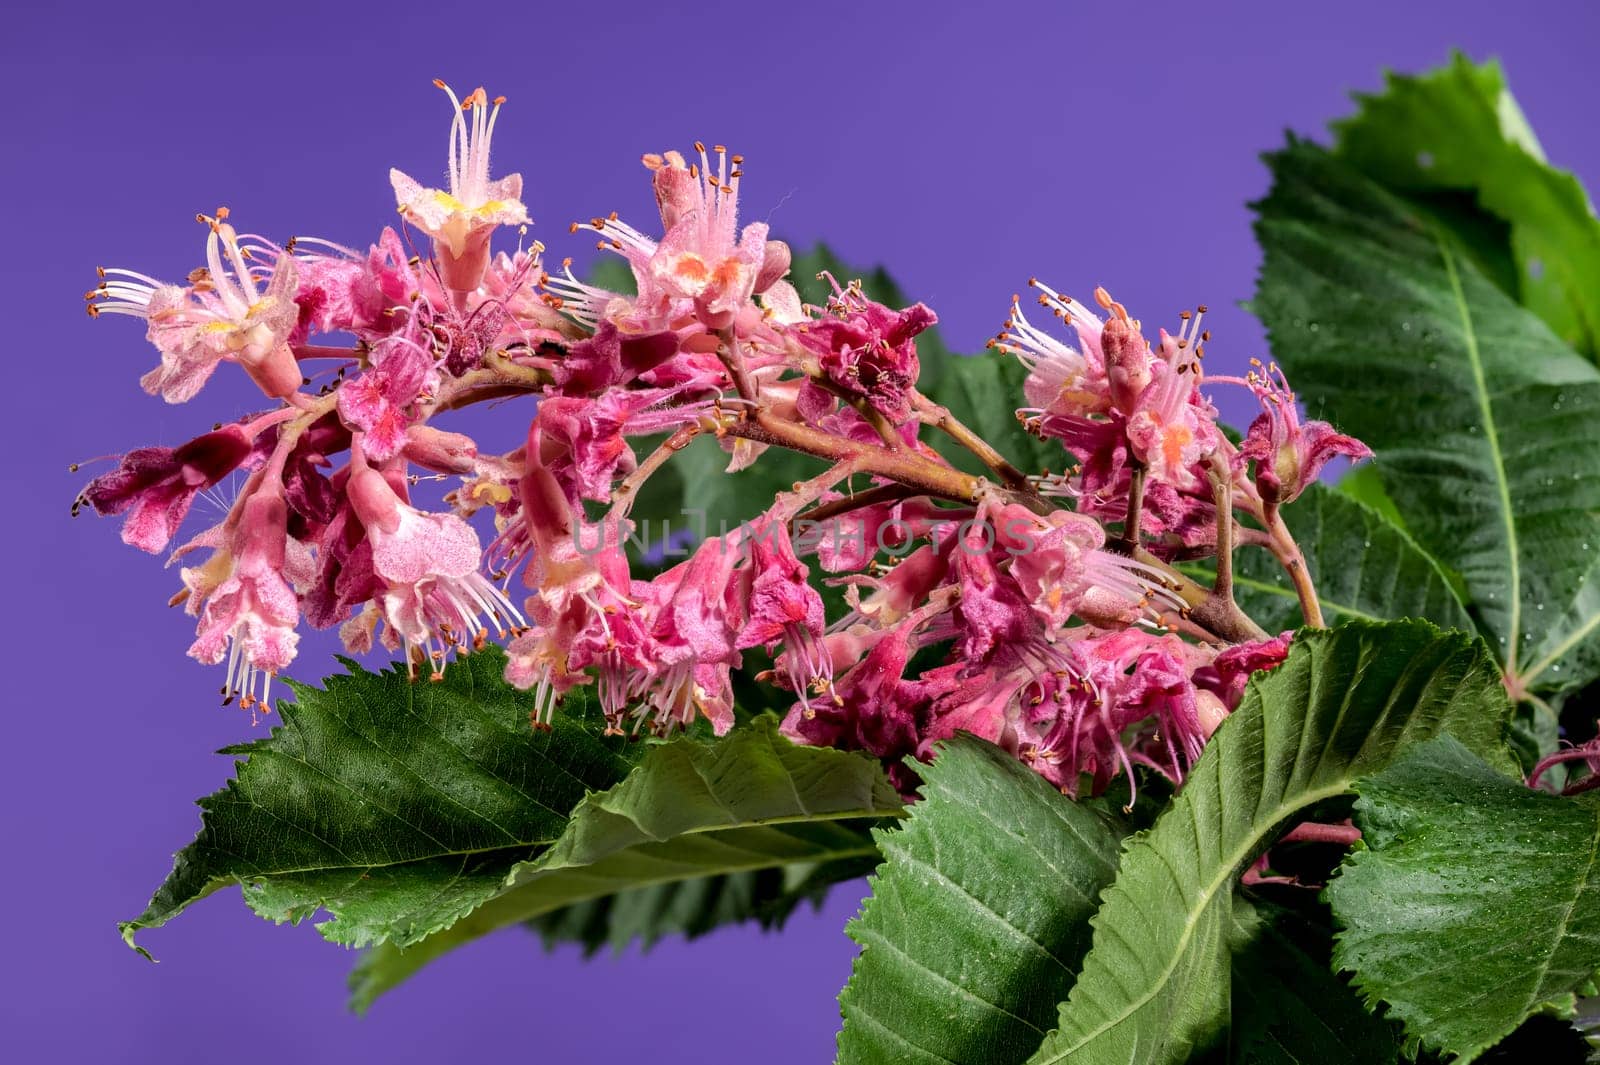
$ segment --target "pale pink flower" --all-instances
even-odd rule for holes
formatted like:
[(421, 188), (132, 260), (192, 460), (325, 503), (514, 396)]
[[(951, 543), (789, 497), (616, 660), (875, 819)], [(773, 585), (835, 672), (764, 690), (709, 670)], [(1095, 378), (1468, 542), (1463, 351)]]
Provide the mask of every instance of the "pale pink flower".
[(1145, 465), (1151, 477), (1182, 489), (1202, 489), (1208, 482), (1194, 469), (1204, 456), (1217, 448), (1223, 439), (1216, 427), (1214, 411), (1198, 392), (1202, 367), (1191, 342), (1191, 324), (1197, 331), (1200, 319), (1186, 321), (1176, 338), (1162, 329), (1159, 356), (1149, 363), (1150, 381), (1139, 394), (1129, 414), (1126, 431), (1133, 452)]
[(258, 704), (267, 709), (271, 678), (293, 661), (298, 641), (299, 604), (292, 582), (298, 565), (310, 560), (287, 536), (288, 509), (279, 485), (267, 479), (243, 502), (236, 515), (213, 541), (227, 540), (203, 566), (182, 569), (182, 578), (189, 591), (188, 612), (200, 615), (196, 638), (187, 652), (199, 662), (215, 665), (227, 657), (227, 675), (222, 690), (226, 702), (237, 696), (246, 709)]
[(364, 526), (371, 545), (373, 571), (385, 584), (380, 600), (385, 622), (405, 644), (430, 662), (436, 677), (450, 648), (480, 638), (491, 625), (499, 635), (523, 622), (520, 614), (501, 591), (480, 572), (481, 552), (477, 533), (454, 515), (423, 513), (404, 502), (382, 472), (362, 463), (352, 473), (346, 490), (353, 510)]
[(684, 316), (713, 331), (728, 328), (745, 308), (755, 309), (751, 299), (775, 285), (787, 271), (791, 252), (782, 242), (768, 240), (766, 223), (750, 223), (741, 232), (737, 226), (738, 197), (743, 157), (729, 154), (717, 145), (718, 166), (712, 170), (704, 145), (698, 144), (699, 164), (690, 166), (677, 151), (646, 155), (665, 232), (659, 243), (614, 216), (574, 224), (573, 229), (590, 229), (602, 236), (601, 247), (623, 255), (636, 277), (638, 297), (618, 304), (613, 297), (568, 278), (554, 280), (552, 290), (585, 310), (592, 320), (601, 313), (622, 314), (625, 322), (639, 331), (678, 327)]
[(448, 290), (466, 292), (477, 289), (489, 263), (489, 239), (497, 225), (529, 223), (528, 215), (521, 201), (522, 176), (514, 173), (497, 180), (489, 178), (490, 146), (503, 96), (491, 102), (481, 86), (462, 102), (442, 80), (434, 83), (449, 96), (453, 110), (449, 151), (449, 190), (427, 188), (398, 169), (391, 169), (390, 177), (401, 213), (434, 239), (441, 279)]
[(1029, 372), (1024, 384), (1024, 394), (1030, 406), (1021, 412), (1038, 417), (1079, 417), (1106, 412), (1110, 405), (1110, 387), (1101, 346), (1104, 323), (1081, 303), (1057, 292), (1033, 278), (1028, 284), (1039, 291), (1038, 303), (1053, 315), (1074, 328), (1080, 345), (1075, 347), (1032, 325), (1022, 311), (1019, 297), (1013, 297), (1013, 308), (1002, 332), (988, 346), (1018, 358)]
[[(102, 284), (90, 293), (90, 314), (128, 314), (147, 321), (147, 337), (161, 354), (161, 364), (140, 379), (145, 390), (172, 403), (184, 402), (199, 392), (221, 361), (237, 362), (268, 397), (282, 399), (297, 393), (303, 377), (288, 343), (300, 314), (293, 298), (298, 284), (295, 258), (265, 244), (243, 245), (221, 209), (216, 218), (200, 217), (209, 227), (206, 268), (193, 274), (189, 285), (166, 284), (141, 273), (115, 268), (101, 270)], [(271, 261), (270, 273), (250, 260)]]

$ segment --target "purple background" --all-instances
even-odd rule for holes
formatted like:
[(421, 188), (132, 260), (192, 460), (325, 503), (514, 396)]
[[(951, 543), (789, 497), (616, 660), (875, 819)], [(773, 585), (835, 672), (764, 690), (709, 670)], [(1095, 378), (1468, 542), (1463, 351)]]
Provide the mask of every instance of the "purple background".
[[(81, 480), (66, 463), (146, 443), (176, 443), (243, 408), (243, 389), (216, 387), (188, 407), (169, 407), (138, 392), (135, 378), (155, 360), (132, 321), (85, 318), (77, 303), (101, 263), (177, 278), (199, 263), (203, 234), (191, 216), (226, 202), (243, 230), (314, 234), (363, 247), (394, 214), (385, 174), (391, 164), (427, 180), (443, 172), (447, 109), (431, 78), (506, 94), (496, 168), (526, 174), (526, 200), (554, 257), (585, 252), (565, 222), (614, 209), (650, 228), (650, 197), (637, 156), (705, 138), (747, 155), (746, 211), (799, 245), (824, 236), (851, 262), (887, 262), (910, 292), (937, 307), (953, 344), (972, 351), (1001, 324), (1009, 297), (1034, 272), (1080, 295), (1101, 281), (1151, 323), (1202, 300), (1215, 308), (1211, 365), (1235, 367), (1263, 351), (1259, 329), (1235, 304), (1250, 293), (1257, 259), (1244, 203), (1266, 189), (1258, 153), (1279, 144), (1284, 127), (1316, 133), (1386, 66), (1414, 70), (1443, 61), (1449, 46), (1500, 57), (1551, 158), (1600, 186), (1593, 52), (1600, 43), (1600, 9), (1589, 3), (1324, 4), (1051, 4), (569, 4), (29, 4), (8, 9), (0, 49), (4, 90), (3, 206), (10, 409), (5, 417), (8, 670), (0, 789), (5, 831), (0, 1057), (31, 1062), (611, 1061), (642, 1053), (657, 1061), (826, 1062), (853, 949), (840, 931), (862, 892), (853, 885), (776, 937), (742, 929), (585, 964), (570, 950), (546, 957), (531, 937), (512, 931), (459, 951), (357, 1020), (343, 1009), (343, 978), (353, 958), (306, 928), (276, 928), (251, 916), (231, 890), (144, 939), (163, 961), (152, 967), (121, 945), (112, 922), (136, 913), (198, 824), (192, 800), (220, 786), (230, 766), (210, 751), (253, 734), (247, 715), (214, 707), (219, 675), (183, 658), (192, 621), (163, 607), (176, 576), (118, 542), (114, 523), (66, 517)], [(311, 680), (331, 664), (308, 639), (298, 674)]]

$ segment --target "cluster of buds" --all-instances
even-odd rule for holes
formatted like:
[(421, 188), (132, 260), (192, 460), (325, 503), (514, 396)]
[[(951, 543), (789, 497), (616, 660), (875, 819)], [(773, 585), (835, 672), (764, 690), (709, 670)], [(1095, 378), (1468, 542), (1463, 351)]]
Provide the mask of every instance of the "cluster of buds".
[[(404, 229), (386, 229), (366, 252), (310, 237), (279, 243), (234, 231), (225, 210), (206, 217), (206, 265), (175, 285), (124, 270), (104, 270), (89, 311), (140, 316), (161, 359), (142, 384), (171, 403), (191, 400), (222, 361), (240, 365), (268, 406), (175, 448), (137, 448), (84, 489), (79, 503), (125, 517), (124, 540), (153, 554), (170, 550), (195, 498), (230, 480), (239, 486), (221, 522), (178, 545), (186, 608), (199, 619), (191, 656), (227, 668), (223, 697), (264, 710), (270, 681), (294, 659), (300, 624), (339, 629), (349, 651), (402, 650), (414, 676), (441, 676), (451, 656), (495, 638), (506, 643), (508, 682), (531, 693), (533, 725), (547, 725), (565, 692), (591, 685), (613, 731), (663, 734), (705, 718), (719, 734), (734, 724), (733, 674), (748, 666), (793, 701), (783, 727), (796, 741), (872, 751), (909, 787), (909, 760), (960, 730), (1000, 743), (1066, 792), (1100, 791), (1138, 764), (1180, 782), (1252, 673), (1282, 661), (1289, 638), (1261, 632), (1231, 598), (1232, 551), (1250, 543), (1275, 552), (1295, 575), (1309, 622), (1321, 623), (1302, 559), (1278, 515), (1334, 454), (1364, 456), (1361, 444), (1300, 418), (1280, 374), (1204, 379), (1201, 316), (1155, 342), (1102, 289), (1099, 315), (1039, 284), (1041, 302), (1077, 332), (1074, 346), (1032, 326), (1017, 306), (995, 346), (1027, 364), (1025, 424), (1075, 460), (1070, 475), (1025, 475), (918, 388), (917, 337), (937, 320), (924, 304), (891, 309), (829, 276), (832, 298), (806, 306), (789, 280), (790, 250), (760, 223), (737, 223), (744, 160), (720, 147), (644, 156), (661, 224), (658, 238), (612, 214), (573, 224), (627, 263), (635, 292), (610, 292), (541, 265), (541, 243), (494, 253), (496, 231), (529, 224), (519, 175), (491, 179), (488, 155), (500, 104), (479, 89), (462, 100), (440, 83), (452, 102), (448, 190), (390, 173)], [(645, 580), (627, 552), (639, 488), (699, 435), (716, 439), (737, 471), (775, 446), (822, 458), (828, 467), (734, 530), (702, 538), (682, 562)], [(478, 401), (536, 398), (525, 439), (500, 452), (437, 422)], [(1257, 394), (1264, 410), (1239, 447), (1224, 437), (1201, 385), (1235, 383)], [(963, 473), (929, 444), (937, 432), (972, 450), (990, 476)], [(1203, 588), (1171, 563), (1215, 555), (1217, 581)], [(416, 497), (419, 483), (456, 480), (431, 511)], [(841, 587), (846, 608), (830, 620), (819, 587)], [(666, 440), (641, 457), (633, 445), (646, 436)]]

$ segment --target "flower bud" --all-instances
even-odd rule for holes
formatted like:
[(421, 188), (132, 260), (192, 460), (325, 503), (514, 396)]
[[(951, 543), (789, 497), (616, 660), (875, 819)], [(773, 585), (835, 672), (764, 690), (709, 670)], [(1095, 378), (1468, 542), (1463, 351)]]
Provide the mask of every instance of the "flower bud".
[(1132, 413), (1139, 397), (1151, 381), (1150, 354), (1148, 344), (1138, 330), (1123, 318), (1114, 316), (1106, 322), (1100, 338), (1107, 368), (1111, 398), (1114, 406), (1124, 413)]
[(402, 502), (381, 472), (371, 467), (365, 467), (353, 472), (349, 480), (346, 492), (352, 507), (364, 526), (378, 528), (391, 533), (398, 528)]
[(467, 474), (473, 472), (478, 451), (475, 441), (468, 436), (436, 429), (426, 425), (414, 425), (408, 429), (402, 451), (406, 459), (434, 472), (446, 474)]
[(770, 287), (788, 273), (792, 259), (791, 250), (785, 242), (778, 240), (768, 240), (765, 245), (763, 260), (756, 279), (753, 291), (758, 294), (766, 292)]
[(286, 345), (277, 345), (253, 359), (248, 349), (240, 352), (240, 363), (254, 382), (268, 398), (286, 399), (299, 391), (303, 381), (302, 373), (291, 349)]
[(670, 230), (687, 214), (699, 208), (702, 202), (698, 180), (691, 174), (682, 155), (676, 151), (670, 151), (662, 155), (646, 155), (643, 159), (644, 165), (653, 172), (652, 185), (664, 228)]
[(1199, 689), (1195, 691), (1197, 716), (1204, 737), (1209, 738), (1228, 715), (1229, 711), (1226, 705), (1219, 696), (1209, 690)]

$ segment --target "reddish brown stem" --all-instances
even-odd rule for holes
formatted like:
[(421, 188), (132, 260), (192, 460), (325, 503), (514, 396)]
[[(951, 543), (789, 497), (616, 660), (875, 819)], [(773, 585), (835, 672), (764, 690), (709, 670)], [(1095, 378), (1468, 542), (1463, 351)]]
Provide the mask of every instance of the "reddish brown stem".
[(756, 410), (726, 426), (726, 432), (737, 437), (769, 445), (777, 445), (837, 462), (858, 460), (861, 470), (907, 485), (922, 493), (968, 504), (975, 502), (985, 482), (978, 478), (934, 461), (907, 449), (893, 450), (840, 437), (797, 423), (787, 421), (764, 409)]
[(1306, 625), (1319, 628), (1326, 627), (1318, 598), (1302, 552), (1283, 522), (1278, 505), (1274, 503), (1266, 506), (1264, 512), (1265, 522), (1270, 539), (1269, 546), (1289, 576), (1296, 590)]
[(843, 498), (824, 503), (801, 515), (804, 520), (819, 522), (858, 509), (907, 498), (914, 494), (914, 490), (902, 484), (885, 484), (876, 486)]
[(1232, 477), (1226, 461), (1219, 454), (1213, 454), (1210, 459), (1208, 474), (1211, 481), (1216, 515), (1216, 574), (1213, 586), (1213, 595), (1233, 601), (1233, 569), (1234, 523), (1232, 507)]
[(947, 408), (914, 391), (912, 397), (914, 408), (923, 416), (923, 420), (939, 429), (970, 451), (1004, 483), (1013, 489), (1032, 493), (1034, 490), (1027, 477), (994, 448), (953, 415)]
[(1337, 844), (1343, 846), (1350, 846), (1362, 839), (1361, 831), (1348, 822), (1340, 824), (1328, 824), (1312, 822), (1305, 822), (1295, 826), (1281, 838), (1278, 842), (1312, 842)]
[(1142, 462), (1130, 455), (1129, 462), (1132, 471), (1126, 513), (1120, 538), (1121, 542), (1130, 549), (1140, 544), (1140, 531), (1146, 483), (1146, 468)]
[(642, 484), (674, 455), (683, 449), (704, 429), (697, 424), (681, 427), (670, 436), (627, 476), (612, 494), (611, 516), (615, 519), (626, 518)]

